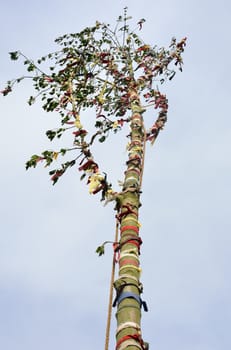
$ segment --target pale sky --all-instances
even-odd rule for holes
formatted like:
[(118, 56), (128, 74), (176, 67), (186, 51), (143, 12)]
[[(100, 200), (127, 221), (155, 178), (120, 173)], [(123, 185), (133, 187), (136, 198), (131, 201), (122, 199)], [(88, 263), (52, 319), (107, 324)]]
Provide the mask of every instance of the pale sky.
[[(174, 35), (179, 39), (187, 35), (188, 41), (184, 57), (184, 69), (164, 89), (168, 94), (170, 108), (166, 127), (153, 147), (147, 146), (140, 220), (143, 243), (141, 253), (143, 296), (149, 307), (149, 312), (142, 315), (143, 338), (150, 343), (150, 350), (211, 350), (230, 349), (231, 297), (230, 265), (231, 261), (230, 214), (230, 169), (231, 124), (230, 115), (230, 21), (231, 1), (184, 0), (142, 1), (120, 0), (112, 2), (102, 0), (85, 2), (77, 0), (32, 2), (12, 0), (1, 4), (0, 23), (1, 35), (0, 46), (0, 89), (4, 88), (6, 81), (23, 74), (23, 65), (9, 61), (8, 51), (20, 50), (33, 59), (56, 49), (53, 40), (60, 35), (71, 32), (77, 32), (99, 20), (114, 24), (126, 5), (135, 22), (142, 18), (147, 19), (141, 36), (150, 45), (167, 46)], [(98, 196), (89, 196), (87, 187), (79, 179), (79, 171), (71, 170), (53, 188), (46, 170), (42, 167), (25, 172), (24, 163), (31, 155), (51, 146), (44, 135), (47, 129), (55, 126), (57, 116), (45, 113), (37, 104), (30, 108), (26, 102), (32, 91), (28, 82), (16, 88), (7, 98), (0, 97), (0, 110), (2, 125), (0, 154), (1, 158), (0, 303), (0, 348), (6, 350), (86, 350), (103, 348), (105, 332), (112, 254), (111, 248), (107, 247), (105, 256), (99, 258), (95, 253), (96, 247), (106, 240), (113, 240), (115, 223), (113, 205), (103, 207)], [(121, 180), (125, 167), (126, 151), (119, 133), (100, 155), (111, 180)], [(114, 349), (115, 317), (113, 313), (111, 349)]]

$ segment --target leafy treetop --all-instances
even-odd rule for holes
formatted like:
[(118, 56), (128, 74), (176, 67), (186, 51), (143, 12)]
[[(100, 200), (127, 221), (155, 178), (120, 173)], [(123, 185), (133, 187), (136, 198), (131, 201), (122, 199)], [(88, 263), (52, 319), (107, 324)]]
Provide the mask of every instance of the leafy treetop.
[[(56, 39), (55, 42), (60, 46), (59, 50), (39, 58), (36, 62), (27, 58), (21, 51), (10, 52), (10, 58), (15, 61), (22, 58), (28, 74), (21, 77), (7, 82), (7, 86), (0, 92), (5, 96), (9, 94), (15, 85), (25, 79), (31, 79), (36, 93), (29, 97), (28, 102), (30, 106), (40, 98), (43, 109), (47, 112), (57, 112), (60, 116), (60, 127), (51, 130), (47, 130), (46, 135), (50, 141), (61, 138), (63, 134), (69, 132), (73, 138), (73, 146), (54, 151), (46, 150), (39, 155), (33, 155), (26, 163), (26, 169), (37, 166), (40, 161), (49, 167), (60, 156), (65, 157), (67, 153), (74, 152), (74, 157), (70, 160), (64, 160), (58, 169), (54, 169), (49, 172), (53, 185), (71, 167), (78, 162), (78, 168), (82, 173), (81, 179), (88, 175), (89, 192), (94, 194), (102, 190), (102, 199), (110, 197), (113, 193), (111, 186), (107, 181), (106, 176), (101, 173), (92, 153), (92, 146), (97, 140), (102, 143), (106, 140), (110, 133), (119, 131), (125, 124), (130, 122), (131, 118), (130, 112), (134, 101), (133, 91), (135, 90), (139, 95), (143, 104), (143, 111), (150, 106), (158, 110), (157, 118), (152, 127), (144, 133), (147, 140), (153, 142), (158, 133), (163, 127), (167, 119), (168, 102), (165, 95), (161, 94), (157, 86), (158, 82), (162, 83), (173, 78), (177, 67), (181, 72), (183, 63), (181, 55), (186, 43), (186, 37), (178, 42), (173, 37), (168, 49), (147, 45), (137, 34), (137, 30), (141, 30), (145, 20), (141, 19), (134, 30), (130, 30), (128, 23), (129, 18), (125, 9), (125, 16), (120, 16), (114, 29), (108, 24), (97, 22), (94, 26), (86, 28), (79, 33), (67, 34)], [(84, 121), (81, 117), (83, 111), (90, 108), (94, 109), (95, 113), (94, 132), (90, 134), (84, 125)]]

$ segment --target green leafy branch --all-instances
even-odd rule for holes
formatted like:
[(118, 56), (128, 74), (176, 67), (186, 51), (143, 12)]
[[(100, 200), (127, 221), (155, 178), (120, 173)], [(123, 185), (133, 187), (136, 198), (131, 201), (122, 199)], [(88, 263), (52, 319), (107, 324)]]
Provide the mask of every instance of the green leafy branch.
[[(124, 16), (119, 17), (114, 30), (109, 25), (98, 22), (92, 27), (88, 27), (78, 33), (65, 34), (55, 40), (60, 49), (41, 57), (35, 61), (28, 58), (19, 51), (10, 52), (10, 57), (14, 62), (21, 57), (29, 75), (8, 81), (6, 87), (1, 92), (4, 97), (13, 90), (14, 85), (28, 78), (32, 80), (36, 94), (28, 98), (29, 105), (34, 104), (38, 99), (42, 101), (42, 108), (47, 112), (56, 112), (60, 117), (60, 126), (46, 131), (46, 135), (50, 141), (61, 138), (64, 132), (71, 131), (72, 147), (63, 148), (58, 152), (47, 150), (40, 155), (33, 155), (26, 163), (26, 168), (36, 167), (38, 163), (45, 163), (45, 167), (49, 167), (60, 154), (64, 157), (69, 150), (78, 154), (72, 160), (64, 161), (60, 168), (50, 171), (51, 179), (54, 183), (70, 168), (74, 166), (79, 158), (79, 170), (83, 172), (81, 179), (88, 175), (89, 193), (102, 192), (102, 198), (112, 193), (111, 186), (105, 178), (93, 156), (91, 147), (96, 140), (101, 143), (106, 141), (111, 132), (115, 133), (131, 122), (130, 114), (132, 106), (134, 111), (134, 90), (139, 95), (144, 106), (143, 110), (149, 107), (154, 107), (154, 111), (158, 110), (157, 117), (152, 126), (146, 132), (146, 140), (153, 143), (167, 120), (168, 102), (166, 96), (160, 93), (159, 89), (153, 86), (158, 82), (163, 83), (174, 78), (177, 68), (182, 71), (183, 62), (182, 55), (186, 42), (186, 37), (178, 42), (173, 38), (168, 49), (153, 47), (145, 43), (135, 31), (142, 29), (145, 20), (141, 18), (136, 25), (136, 30), (131, 30), (128, 22), (131, 18), (125, 9)], [(82, 112), (91, 107), (95, 112), (96, 119), (94, 123), (95, 131), (90, 134), (85, 125)]]
[(99, 257), (105, 254), (105, 245), (108, 244), (113, 244), (116, 242), (109, 241), (105, 241), (103, 244), (97, 247), (96, 252), (97, 253)]

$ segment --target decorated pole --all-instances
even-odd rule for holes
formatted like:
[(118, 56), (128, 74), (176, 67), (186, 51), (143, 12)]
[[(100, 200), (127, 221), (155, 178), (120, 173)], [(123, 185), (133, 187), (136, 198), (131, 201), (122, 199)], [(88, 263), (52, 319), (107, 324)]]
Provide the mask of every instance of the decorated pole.
[[(26, 163), (26, 169), (41, 163), (47, 167), (57, 164), (49, 173), (54, 185), (68, 169), (77, 167), (81, 174), (81, 180), (86, 179), (91, 194), (101, 193), (101, 201), (115, 203), (117, 227), (121, 236), (113, 242), (114, 252), (113, 263), (118, 262), (119, 268), (118, 278), (113, 282), (116, 293), (114, 301), (109, 303), (109, 309), (113, 306), (117, 308), (116, 350), (148, 349), (148, 343), (144, 342), (141, 331), (141, 310), (148, 311), (147, 303), (141, 297), (143, 289), (140, 279), (140, 252), (142, 240), (139, 234), (139, 209), (141, 205), (140, 199), (144, 166), (145, 147), (148, 140), (153, 143), (167, 120), (168, 100), (160, 91), (157, 83), (163, 84), (167, 80), (172, 80), (175, 74), (175, 67), (182, 71), (182, 54), (186, 41), (186, 37), (178, 42), (173, 38), (168, 49), (153, 47), (144, 43), (135, 31), (143, 29), (144, 18), (138, 21), (136, 30), (129, 30), (127, 10), (125, 7), (124, 15), (119, 17), (114, 30), (107, 24), (97, 22), (93, 27), (88, 27), (78, 33), (65, 35), (55, 40), (60, 46), (59, 50), (40, 58), (36, 61), (29, 59), (19, 51), (10, 52), (11, 60), (22, 58), (28, 74), (9, 81), (1, 92), (4, 96), (8, 95), (16, 84), (26, 79), (31, 79), (35, 89), (35, 94), (29, 97), (28, 102), (30, 106), (39, 99), (42, 101), (42, 108), (47, 112), (57, 112), (60, 117), (60, 123), (55, 129), (47, 130), (46, 135), (50, 141), (61, 138), (64, 133), (70, 133), (72, 143), (57, 150), (45, 150), (40, 155), (34, 154)], [(103, 144), (112, 133), (117, 133), (127, 125), (129, 129), (127, 150), (128, 156), (121, 190), (116, 191), (108, 180), (109, 176), (104, 173), (94, 157), (94, 147), (97, 141)], [(94, 131), (89, 132), (86, 126), (84, 112), (93, 110), (96, 117), (94, 121)], [(152, 108), (156, 118), (150, 123), (143, 118), (148, 108)], [(105, 242), (95, 250), (101, 255), (104, 253)], [(108, 350), (108, 338), (104, 347)], [(71, 159), (66, 157), (70, 154), (74, 154)]]
[(144, 111), (141, 105), (140, 100), (135, 88), (131, 88), (131, 127), (130, 142), (128, 146), (128, 159), (123, 188), (120, 201), (120, 210), (118, 215), (118, 219), (120, 223), (120, 236), (119, 247), (120, 251), (119, 264), (119, 277), (114, 283), (116, 291), (117, 313), (116, 349), (121, 349), (129, 347), (129, 349), (147, 349), (147, 344), (142, 340), (141, 329), (141, 311), (142, 305), (147, 312), (147, 307), (146, 303), (142, 301), (140, 294), (142, 293), (142, 285), (140, 281), (140, 263), (139, 259), (140, 251), (140, 246), (142, 242), (139, 232), (139, 223), (138, 218), (140, 203), (141, 184), (144, 160), (144, 150), (146, 138), (143, 122), (143, 117), (142, 115)]

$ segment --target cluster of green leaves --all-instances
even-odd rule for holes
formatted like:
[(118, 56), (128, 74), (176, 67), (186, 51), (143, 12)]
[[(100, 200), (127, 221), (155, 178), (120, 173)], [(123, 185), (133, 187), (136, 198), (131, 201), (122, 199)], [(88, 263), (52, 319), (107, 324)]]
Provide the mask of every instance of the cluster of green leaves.
[(96, 252), (97, 253), (99, 257), (105, 254), (105, 245), (108, 244), (113, 244), (113, 245), (118, 242), (106, 241), (104, 242), (103, 243), (103, 244), (97, 247)]
[(59, 128), (56, 130), (48, 130), (46, 131), (46, 135), (51, 142), (55, 137), (60, 138), (62, 135), (65, 130), (66, 132), (66, 128)]
[(50, 165), (53, 161), (57, 159), (57, 158), (60, 153), (63, 157), (66, 154), (67, 150), (68, 149), (60, 149), (60, 151), (58, 152), (50, 151), (46, 150), (39, 155), (32, 155), (30, 159), (26, 163), (26, 169), (33, 167), (35, 168), (39, 162), (45, 162), (45, 167), (50, 166)]
[[(158, 90), (154, 89), (153, 84), (159, 81), (163, 83), (167, 79), (171, 80), (175, 74), (175, 66), (182, 70), (182, 60), (181, 55), (184, 50), (186, 38), (178, 42), (173, 38), (168, 49), (153, 47), (144, 43), (142, 39), (137, 35), (136, 30), (131, 30), (128, 24), (129, 18), (125, 12), (125, 16), (120, 16), (114, 29), (110, 25), (97, 22), (94, 26), (85, 28), (82, 32), (63, 35), (54, 41), (61, 47), (58, 51), (49, 54), (34, 61), (28, 58), (19, 51), (10, 52), (10, 58), (14, 61), (22, 58), (27, 71), (30, 75), (26, 75), (8, 82), (6, 88), (0, 92), (5, 96), (12, 91), (13, 85), (27, 78), (32, 79), (36, 95), (30, 96), (28, 102), (30, 106), (40, 98), (43, 109), (47, 112), (57, 112), (60, 116), (60, 127), (53, 130), (48, 130), (46, 134), (50, 141), (63, 135), (63, 132), (72, 128), (76, 128), (72, 135), (75, 148), (66, 148), (64, 154), (68, 150), (78, 151), (79, 155), (72, 161), (63, 163), (61, 168), (54, 171), (50, 174), (55, 182), (79, 157), (92, 159), (93, 155), (90, 148), (96, 139), (103, 143), (112, 131), (116, 132), (122, 128), (125, 123), (130, 121), (129, 115), (133, 101), (132, 93), (134, 89), (146, 103), (157, 108)], [(63, 152), (44, 151), (40, 156), (33, 155), (26, 165), (26, 169), (36, 166), (40, 160), (44, 160), (47, 167), (56, 159), (59, 152), (64, 156)], [(83, 110), (94, 107), (96, 116), (95, 128), (96, 132), (90, 135), (80, 119)], [(137, 24), (137, 29), (141, 29), (145, 20), (141, 19)], [(62, 127), (67, 124), (72, 124), (70, 128)], [(45, 63), (46, 69), (42, 68)]]
[(61, 165), (62, 166), (58, 169), (56, 169), (49, 171), (49, 175), (51, 176), (51, 179), (53, 183), (53, 185), (57, 182), (60, 177), (65, 173), (67, 169), (72, 167), (76, 164), (76, 160), (74, 159), (70, 161), (67, 161)]

